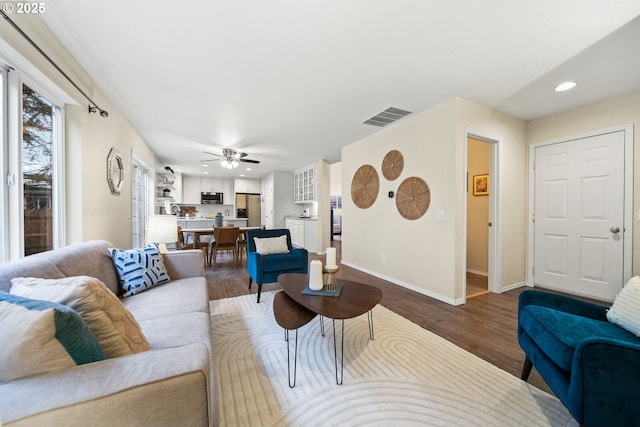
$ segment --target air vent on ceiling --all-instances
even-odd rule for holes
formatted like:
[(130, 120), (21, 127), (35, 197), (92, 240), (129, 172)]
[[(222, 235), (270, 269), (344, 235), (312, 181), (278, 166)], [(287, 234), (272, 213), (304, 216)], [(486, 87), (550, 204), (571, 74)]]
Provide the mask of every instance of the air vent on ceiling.
[(364, 124), (375, 125), (373, 126), (383, 127), (400, 119), (410, 114), (412, 112), (392, 107), (389, 107), (383, 111), (363, 122)]

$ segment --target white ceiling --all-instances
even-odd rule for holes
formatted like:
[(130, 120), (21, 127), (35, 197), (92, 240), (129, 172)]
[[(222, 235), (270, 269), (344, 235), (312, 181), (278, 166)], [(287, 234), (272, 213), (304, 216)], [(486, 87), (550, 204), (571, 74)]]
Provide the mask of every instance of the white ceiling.
[[(291, 171), (323, 158), (332, 163), (340, 159), (340, 148), (381, 129), (361, 123), (389, 106), (419, 112), (457, 95), (526, 120), (533, 119), (640, 89), (640, 17), (640, 1), (528, 0), (403, 0), (395, 1), (369, 0), (270, 0), (193, 0), (187, 1), (129, 0), (49, 0), (42, 18), (165, 164), (186, 174), (202, 174), (201, 160), (212, 158), (202, 153), (228, 147), (247, 152), (249, 158), (262, 162), (247, 173), (242, 164), (234, 173), (258, 178), (273, 170)], [(552, 90), (556, 84), (567, 79), (578, 81), (576, 89), (559, 95)], [(224, 176), (226, 172), (214, 163), (208, 169), (210, 176)]]

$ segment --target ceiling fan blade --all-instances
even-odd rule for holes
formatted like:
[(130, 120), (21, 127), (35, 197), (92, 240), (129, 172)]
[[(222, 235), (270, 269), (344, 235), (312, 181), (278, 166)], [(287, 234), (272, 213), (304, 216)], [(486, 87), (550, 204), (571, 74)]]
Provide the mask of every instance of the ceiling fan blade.
[(219, 161), (222, 159), (210, 159), (206, 160), (201, 160), (201, 162), (212, 162)]
[(251, 163), (255, 164), (259, 164), (261, 162), (257, 160), (247, 159), (241, 159), (243, 158), (239, 159), (240, 162)]
[(222, 157), (220, 158), (225, 157), (219, 154), (213, 153), (211, 152), (203, 151), (203, 153), (211, 155), (218, 157)]

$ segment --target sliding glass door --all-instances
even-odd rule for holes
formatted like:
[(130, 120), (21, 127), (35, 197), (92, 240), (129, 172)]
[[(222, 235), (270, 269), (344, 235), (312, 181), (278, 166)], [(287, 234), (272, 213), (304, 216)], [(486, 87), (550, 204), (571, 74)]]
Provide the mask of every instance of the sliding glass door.
[(3, 158), (0, 167), (4, 180), (0, 194), (3, 201), (2, 211), (0, 217), (3, 233), (0, 255), (0, 260), (7, 260), (52, 249), (63, 244), (64, 205), (63, 200), (63, 156), (61, 108), (29, 84), (23, 83), (20, 75), (12, 69), (2, 68), (1, 74), (2, 82), (2, 148)]

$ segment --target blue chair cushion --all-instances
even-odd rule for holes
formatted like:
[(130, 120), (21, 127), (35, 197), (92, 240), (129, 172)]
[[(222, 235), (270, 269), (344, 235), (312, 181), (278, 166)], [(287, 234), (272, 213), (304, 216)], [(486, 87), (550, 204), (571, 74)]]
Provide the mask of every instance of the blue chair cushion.
[(546, 307), (534, 305), (521, 307), (519, 315), (519, 325), (529, 336), (536, 337), (535, 341), (539, 348), (543, 349), (546, 355), (565, 371), (571, 371), (572, 363), (576, 346), (583, 340), (590, 337), (607, 337), (637, 344), (638, 338), (625, 330), (609, 322), (576, 315)]
[(293, 256), (290, 254), (271, 254), (263, 257), (263, 273), (278, 272), (282, 272), (300, 269), (306, 262), (305, 258)]

